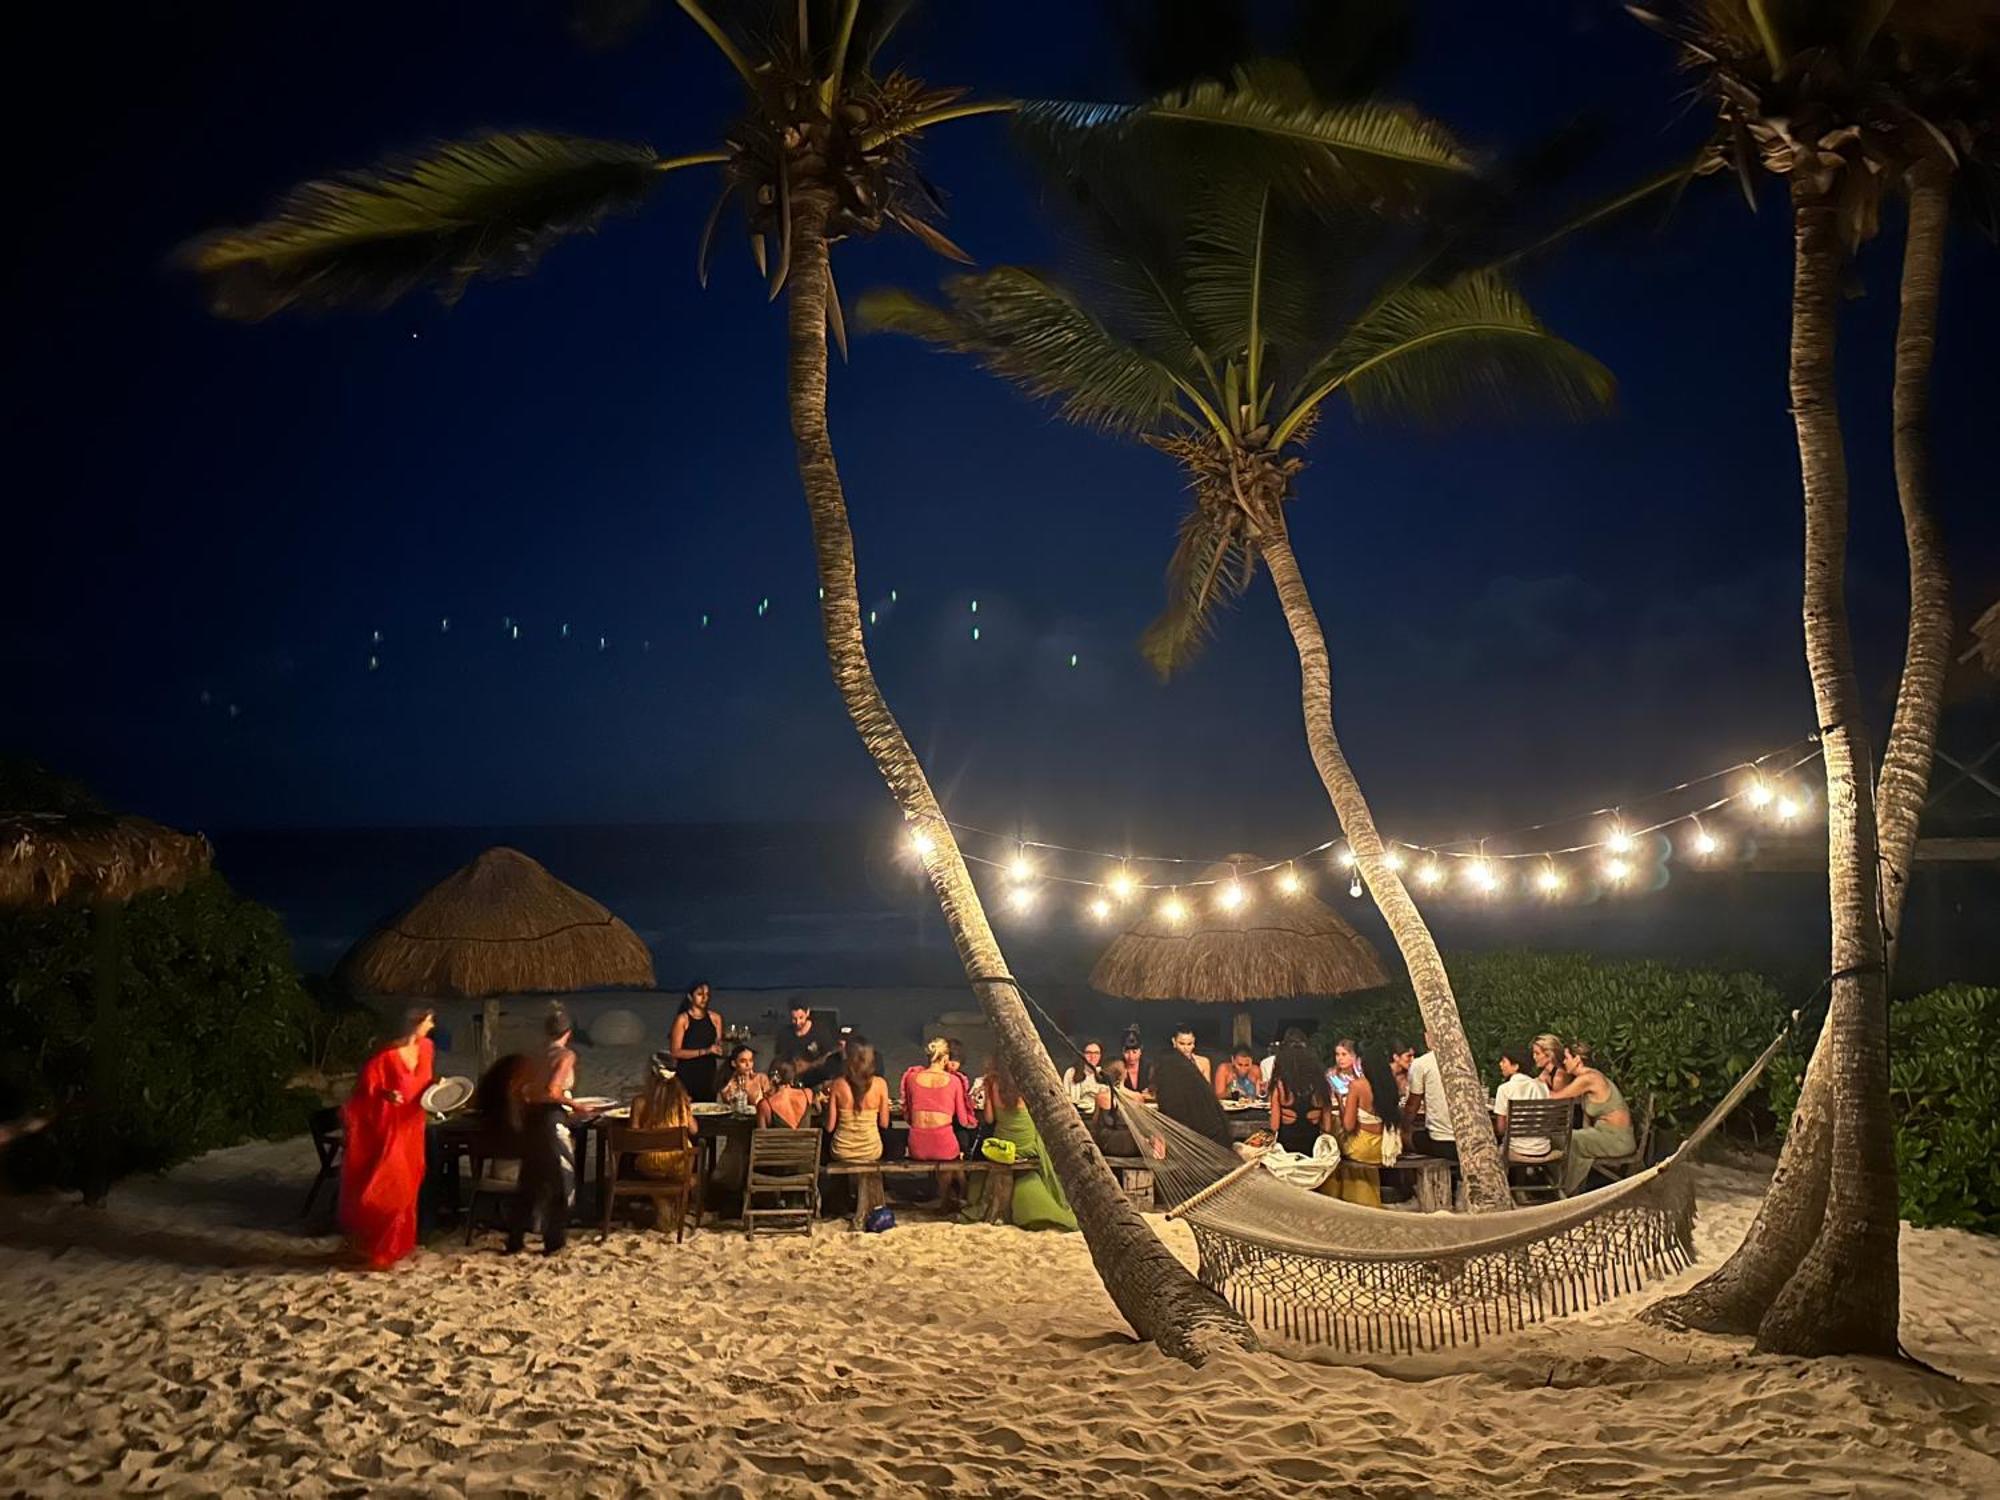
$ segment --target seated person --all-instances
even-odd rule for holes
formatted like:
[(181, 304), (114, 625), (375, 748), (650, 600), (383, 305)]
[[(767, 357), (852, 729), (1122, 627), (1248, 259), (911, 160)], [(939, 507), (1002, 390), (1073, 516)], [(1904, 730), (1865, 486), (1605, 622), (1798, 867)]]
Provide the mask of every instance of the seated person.
[(631, 1101), (630, 1128), (646, 1131), (684, 1129), (688, 1143), (684, 1148), (638, 1152), (632, 1158), (634, 1173), (643, 1178), (678, 1182), (687, 1179), (693, 1172), (695, 1157), (694, 1138), (698, 1132), (698, 1123), (693, 1114), (689, 1095), (677, 1076), (671, 1056), (656, 1052), (650, 1060), (647, 1081), (641, 1093)]
[(1528, 1049), (1509, 1047), (1499, 1053), (1499, 1070), (1503, 1078), (1494, 1095), (1493, 1110), (1496, 1134), (1502, 1139), (1509, 1159), (1545, 1158), (1551, 1150), (1551, 1143), (1545, 1136), (1518, 1137), (1511, 1134), (1508, 1125), (1509, 1103), (1518, 1100), (1547, 1100), (1549, 1091), (1539, 1078), (1525, 1068), (1524, 1062), (1532, 1056)]
[[(1225, 1149), (1233, 1152), (1235, 1143), (1228, 1121), (1215, 1096), (1208, 1078), (1199, 1071), (1194, 1059), (1177, 1047), (1162, 1059), (1154, 1079), (1159, 1112)], [(1164, 1143), (1156, 1142), (1155, 1156), (1164, 1154)]]
[(798, 1064), (782, 1058), (772, 1067), (769, 1089), (756, 1105), (758, 1123), (761, 1128), (801, 1128), (812, 1107), (813, 1096), (810, 1090), (798, 1084)]
[(1420, 1153), (1457, 1161), (1455, 1129), (1445, 1088), (1441, 1066), (1434, 1052), (1430, 1032), (1424, 1032), (1425, 1051), (1413, 1059), (1408, 1075), (1409, 1091), (1401, 1102), (1406, 1126), (1405, 1136)]
[(775, 1047), (773, 1067), (778, 1061), (790, 1061), (794, 1066), (796, 1081), (807, 1087), (816, 1087), (837, 1072), (837, 1065), (831, 1061), (838, 1051), (837, 1044), (813, 1018), (811, 1007), (804, 995), (793, 997), (789, 1010), (789, 1025), (779, 1036)]
[(1561, 1038), (1554, 1033), (1545, 1033), (1535, 1037), (1531, 1048), (1534, 1071), (1552, 1096), (1571, 1081), (1571, 1075), (1563, 1065), (1564, 1051)]
[[(985, 1114), (994, 1139), (1010, 1142), (1015, 1146), (1017, 1161), (1034, 1161), (1037, 1170), (1014, 1174), (1011, 1220), (1014, 1226), (1031, 1229), (1045, 1228), (1074, 1231), (1077, 1226), (1061, 1183), (1047, 1157), (1036, 1126), (1011, 1075), (996, 1058), (984, 1080)], [(985, 1193), (990, 1179), (987, 1173), (979, 1173), (962, 1218), (983, 1219)]]
[(1101, 1153), (1107, 1157), (1133, 1157), (1139, 1155), (1138, 1147), (1121, 1113), (1118, 1101), (1118, 1090), (1125, 1086), (1125, 1064), (1122, 1057), (1114, 1058), (1104, 1065), (1090, 1123), (1091, 1132)]
[(1125, 1076), (1124, 1087), (1139, 1094), (1150, 1102), (1153, 1096), (1153, 1062), (1144, 1055), (1137, 1031), (1128, 1031), (1123, 1038), (1121, 1053)]
[(1101, 1043), (1091, 1039), (1081, 1047), (1081, 1061), (1064, 1072), (1063, 1081), (1073, 1103), (1081, 1106), (1088, 1102), (1094, 1102), (1100, 1086), (1100, 1074), (1103, 1062), (1103, 1051)]
[(830, 1138), (829, 1159), (849, 1164), (878, 1162), (884, 1153), (881, 1132), (890, 1125), (891, 1105), (887, 1084), (876, 1074), (876, 1054), (870, 1044), (849, 1042), (842, 1074), (829, 1086), (825, 1129)]
[(769, 1080), (756, 1070), (754, 1050), (746, 1043), (738, 1043), (729, 1055), (727, 1076), (718, 1093), (718, 1102), (730, 1107), (738, 1113), (752, 1113), (770, 1090)]
[(1629, 1108), (1620, 1090), (1595, 1066), (1591, 1044), (1578, 1041), (1564, 1047), (1562, 1069), (1570, 1075), (1569, 1081), (1549, 1094), (1553, 1099), (1581, 1099), (1587, 1125), (1572, 1132), (1563, 1171), (1563, 1187), (1566, 1194), (1576, 1192), (1590, 1174), (1595, 1160), (1627, 1156), (1637, 1149)]
[(1293, 1028), (1286, 1033), (1278, 1049), (1270, 1091), (1270, 1128), (1284, 1150), (1300, 1155), (1312, 1155), (1321, 1133), (1336, 1133), (1330, 1126), (1334, 1118), (1325, 1073), (1303, 1032)]
[(1397, 1103), (1400, 1111), (1403, 1101), (1407, 1099), (1410, 1089), (1409, 1077), (1415, 1056), (1415, 1049), (1402, 1040), (1394, 1040), (1389, 1045), (1390, 1060), (1397, 1091)]
[(1170, 1038), (1173, 1050), (1185, 1057), (1194, 1065), (1205, 1083), (1210, 1082), (1213, 1070), (1209, 1059), (1199, 1054), (1196, 1049), (1196, 1034), (1193, 1026), (1184, 1024), (1176, 1027)]
[[(958, 1161), (963, 1156), (958, 1130), (972, 1127), (976, 1122), (963, 1089), (948, 1067), (949, 1043), (942, 1037), (927, 1042), (927, 1061), (906, 1071), (901, 1081), (901, 1101), (908, 1128), (908, 1158), (915, 1161)], [(944, 1208), (955, 1212), (964, 1197), (964, 1174), (956, 1170), (939, 1173)]]
[(1214, 1071), (1213, 1086), (1216, 1097), (1222, 1101), (1262, 1102), (1267, 1093), (1264, 1077), (1255, 1059), (1253, 1051), (1247, 1044), (1235, 1047), (1228, 1064)]

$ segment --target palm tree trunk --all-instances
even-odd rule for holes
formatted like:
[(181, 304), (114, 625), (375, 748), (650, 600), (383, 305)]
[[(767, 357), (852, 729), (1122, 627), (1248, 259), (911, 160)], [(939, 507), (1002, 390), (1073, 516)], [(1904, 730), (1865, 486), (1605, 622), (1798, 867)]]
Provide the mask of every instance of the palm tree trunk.
[(1504, 1164), (1489, 1126), (1489, 1102), (1471, 1055), (1442, 958), (1420, 912), (1396, 871), (1386, 863), (1384, 846), (1361, 788), (1334, 729), (1329, 657), (1323, 633), (1287, 535), (1282, 510), (1274, 504), (1256, 515), (1256, 544), (1267, 565), (1300, 660), (1302, 710), (1310, 752), (1359, 870), (1393, 935), (1406, 966), (1430, 1041), (1440, 1063), (1470, 1206), (1475, 1212), (1512, 1206)]
[(1790, 384), (1805, 496), (1804, 636), (1821, 737), (1827, 800), (1831, 932), (1831, 1002), (1817, 1050), (1824, 1050), (1831, 1125), (1826, 1209), (1818, 1237), (1759, 1325), (1757, 1347), (1767, 1352), (1897, 1354), (1899, 1317), (1897, 1184), (1889, 1094), (1887, 993), (1870, 742), (1853, 659), (1845, 594), (1848, 494), (1835, 376), (1836, 329), (1843, 261), (1832, 190), (1819, 171), (1794, 171), (1795, 279)]
[(1894, 461), (1908, 557), (1910, 604), (1905, 663), (1877, 789), (1877, 827), (1881, 847), (1882, 917), (1888, 965), (1893, 970), (1922, 809), (1927, 796), (1953, 634), (1949, 573), (1929, 486), (1929, 389), (1951, 189), (1950, 168), (1941, 160), (1925, 159), (1911, 173), (1893, 393)]
[(832, 197), (809, 187), (793, 195), (792, 260), (788, 301), (790, 411), (800, 475), (811, 519), (822, 602), (822, 625), (833, 675), (849, 716), (911, 827), (926, 834), (935, 846), (924, 862), (975, 995), (996, 1037), (1001, 1056), (1020, 1086), (1108, 1293), (1136, 1333), (1177, 1357), (1198, 1365), (1214, 1348), (1255, 1346), (1249, 1327), (1221, 1298), (1193, 1277), (1131, 1206), (1072, 1106), (1012, 980), (963, 860), (921, 766), (879, 690), (865, 649), (852, 536), (826, 418), (828, 263), (825, 224)]
[(1804, 636), (1826, 768), (1832, 998), (1771, 1189), (1744, 1243), (1726, 1265), (1691, 1293), (1650, 1310), (1657, 1321), (1729, 1332), (1756, 1330), (1759, 1350), (1799, 1354), (1896, 1353), (1899, 1314), (1897, 1190), (1887, 1068), (1887, 992), (1877, 870), (1878, 848), (1867, 730), (1853, 664), (1844, 589), (1848, 496), (1835, 384), (1835, 332), (1843, 258), (1830, 190), (1814, 171), (1794, 171), (1795, 272), (1790, 384), (1805, 498)]

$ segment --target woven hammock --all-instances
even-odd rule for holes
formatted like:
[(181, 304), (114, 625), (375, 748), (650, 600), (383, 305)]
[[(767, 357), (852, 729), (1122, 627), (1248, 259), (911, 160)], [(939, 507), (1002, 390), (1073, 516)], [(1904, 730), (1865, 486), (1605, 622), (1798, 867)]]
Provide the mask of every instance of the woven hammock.
[(1669, 1159), (1597, 1191), (1549, 1203), (1481, 1214), (1407, 1212), (1356, 1205), (1289, 1185), (1124, 1092), (1120, 1101), (1136, 1139), (1153, 1142), (1155, 1180), (1193, 1230), (1200, 1258), (1199, 1278), (1254, 1322), (1291, 1338), (1375, 1353), (1448, 1347), (1581, 1310), (1687, 1267), (1694, 1260), (1692, 1155), (1748, 1094), (1786, 1036), (1781, 1033)]

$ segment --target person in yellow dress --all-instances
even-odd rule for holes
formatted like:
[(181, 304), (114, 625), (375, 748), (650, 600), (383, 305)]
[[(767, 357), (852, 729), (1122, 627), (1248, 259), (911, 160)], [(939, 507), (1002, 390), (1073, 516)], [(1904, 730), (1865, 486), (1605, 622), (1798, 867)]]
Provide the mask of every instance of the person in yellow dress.
[[(1382, 1161), (1384, 1108), (1393, 1112), (1395, 1097), (1392, 1066), (1386, 1053), (1366, 1061), (1354, 1039), (1345, 1038), (1337, 1042), (1329, 1082), (1337, 1111), (1341, 1164), (1320, 1191), (1354, 1204), (1381, 1207), (1380, 1170)], [(1376, 1085), (1379, 1080), (1387, 1104), (1378, 1106)]]

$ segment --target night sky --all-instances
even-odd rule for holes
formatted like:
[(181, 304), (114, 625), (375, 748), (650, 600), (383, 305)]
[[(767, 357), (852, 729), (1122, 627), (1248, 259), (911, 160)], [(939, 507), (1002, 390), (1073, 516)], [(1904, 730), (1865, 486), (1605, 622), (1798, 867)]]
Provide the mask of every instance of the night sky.
[[(438, 136), (530, 124), (696, 150), (717, 142), (737, 101), (728, 69), (673, 9), (619, 51), (575, 46), (554, 3), (212, 4), (187, 7), (36, 7), (15, 65), (61, 81), (14, 122), (8, 587), (0, 597), (0, 651), (10, 702), (0, 741), (89, 779), (118, 804), (198, 827), (893, 817), (834, 697), (817, 636), (813, 574), (782, 396), (782, 324), (739, 243), (724, 243), (706, 293), (692, 272), (708, 181), (679, 173), (640, 215), (556, 248), (532, 279), (478, 285), (450, 312), (421, 295), (391, 311), (236, 326), (211, 319), (167, 257), (189, 235), (257, 216), (291, 182)], [(1340, 727), (1387, 830), (1436, 839), (1616, 801), (1794, 740), (1812, 727), (1797, 627), (1800, 505), (1784, 383), (1790, 236), (1775, 185), (1755, 217), (1720, 180), (1698, 185), (1672, 219), (1573, 247), (1524, 278), (1540, 314), (1620, 378), (1620, 411), (1596, 423), (1430, 433), (1324, 423), (1293, 514), (1299, 550), (1333, 643)], [(955, 815), (1036, 835), (1205, 853), (1228, 841), (1284, 851), (1332, 831), (1297, 725), (1295, 659), (1262, 582), (1194, 672), (1163, 688), (1136, 655), (1184, 499), (1173, 464), (1149, 450), (1067, 428), (971, 365), (891, 338), (858, 338), (832, 400), (882, 683)], [(1537, 0), (1513, 6), (1434, 5), (1396, 90), (1495, 152), (1589, 114), (1610, 136), (1580, 187), (1624, 181), (1700, 137), (1662, 44), (1607, 4)], [(1993, 249), (1965, 235), (1952, 243), (1936, 377), (1937, 478), (1968, 618), (2000, 591), (2000, 525), (1986, 452), (2000, 393)], [(1860, 267), (1870, 295), (1850, 307), (1841, 358), (1855, 501), (1853, 587), (1866, 687), (1881, 702), (1899, 661), (1903, 564), (1887, 448), (1898, 214)], [(895, 55), (929, 77), (995, 95), (1137, 98), (1110, 27), (1088, 3), (953, 4), (911, 22)], [(1048, 258), (1051, 231), (1002, 123), (973, 119), (931, 136), (926, 169), (951, 194), (950, 232), (985, 264)], [(841, 247), (844, 294), (894, 282), (928, 290), (948, 268), (906, 239)]]

